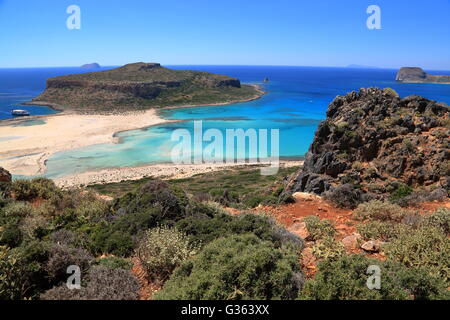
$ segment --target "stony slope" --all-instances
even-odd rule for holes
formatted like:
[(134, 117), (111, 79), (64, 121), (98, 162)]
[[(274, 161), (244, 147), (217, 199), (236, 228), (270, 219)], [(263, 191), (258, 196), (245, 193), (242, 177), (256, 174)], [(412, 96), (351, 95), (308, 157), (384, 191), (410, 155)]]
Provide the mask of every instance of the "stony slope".
[(242, 85), (238, 79), (206, 72), (177, 70), (165, 68), (156, 63), (134, 63), (115, 69), (104, 71), (70, 75), (47, 79), (46, 89), (40, 96), (34, 99), (32, 103), (48, 104), (64, 110), (68, 109), (85, 112), (136, 110), (152, 107), (161, 107), (183, 105), (227, 103), (233, 101), (247, 100), (258, 97), (260, 93), (254, 86)]
[(338, 186), (348, 184), (360, 193), (377, 198), (385, 197), (400, 183), (416, 188), (443, 188), (448, 190), (450, 186), (450, 130), (449, 109), (447, 105), (413, 95), (402, 99), (391, 89), (368, 88), (335, 98), (329, 106), (326, 120), (319, 125), (313, 142), (306, 156), (304, 167), (290, 181), (287, 189), (289, 193), (300, 191), (321, 194)]

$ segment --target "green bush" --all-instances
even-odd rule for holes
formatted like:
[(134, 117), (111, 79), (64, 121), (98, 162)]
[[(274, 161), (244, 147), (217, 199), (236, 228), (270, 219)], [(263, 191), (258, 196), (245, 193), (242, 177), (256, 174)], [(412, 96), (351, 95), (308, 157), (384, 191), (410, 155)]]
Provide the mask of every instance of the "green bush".
[(3, 208), (1, 210), (1, 216), (8, 217), (12, 217), (23, 218), (32, 214), (34, 211), (33, 207), (28, 203), (24, 202), (20, 202), (16, 201), (17, 202), (11, 202)]
[(236, 216), (232, 216), (226, 213), (219, 213), (210, 218), (204, 218), (190, 217), (179, 221), (176, 225), (177, 229), (187, 234), (192, 242), (205, 244), (219, 238), (235, 234), (239, 234), (252, 233), (261, 239), (270, 241), (274, 243), (276, 247), (289, 244), (299, 249), (303, 247), (303, 241), (298, 237), (288, 232), (283, 228), (277, 225), (274, 220), (264, 216), (253, 214), (243, 214)]
[(450, 284), (450, 239), (443, 233), (439, 229), (431, 227), (423, 227), (412, 232), (406, 231), (401, 233), (389, 243), (384, 246), (384, 251), (388, 259), (397, 261), (408, 267), (424, 268), (430, 273), (434, 275), (438, 275), (443, 278), (446, 282)]
[(297, 254), (293, 250), (279, 249), (275, 248), (271, 242), (263, 241), (253, 235), (234, 235), (211, 242), (196, 256), (188, 260), (178, 267), (160, 292), (155, 294), (155, 298), (164, 300), (181, 299), (196, 300), (211, 299), (215, 300), (242, 299), (292, 299), (296, 297), (302, 284), (302, 277), (300, 273)]
[(31, 180), (26, 180), (20, 179), (13, 181), (11, 185), (11, 190), (16, 200), (23, 201), (30, 201), (36, 198), (49, 199), (57, 194), (61, 193), (60, 189), (56, 187), (56, 186), (52, 180), (44, 178), (35, 178)]
[(336, 231), (331, 221), (327, 220), (322, 220), (316, 216), (309, 216), (302, 219), (306, 224), (307, 229), (310, 235), (307, 240), (313, 240), (313, 241), (321, 239), (327, 237), (332, 237), (335, 235)]
[(396, 221), (400, 222), (404, 216), (407, 212), (402, 208), (398, 205), (378, 200), (373, 200), (368, 202), (360, 204), (353, 212), (353, 217), (357, 220), (368, 220), (391, 221)]
[(389, 198), (389, 199), (392, 203), (396, 203), (403, 206), (407, 206), (408, 204), (401, 200), (412, 194), (413, 190), (410, 186), (404, 184), (400, 184), (391, 194)]
[(358, 231), (365, 240), (376, 240), (389, 241), (396, 238), (400, 233), (405, 232), (413, 232), (413, 228), (405, 224), (396, 223), (379, 221), (375, 220), (376, 221), (368, 221), (367, 223), (358, 225), (357, 228)]
[(435, 227), (441, 230), (442, 232), (448, 236), (450, 235), (450, 209), (446, 208), (440, 208), (424, 219), (423, 224), (431, 227)]
[[(389, 262), (384, 262), (374, 259), (370, 259), (360, 255), (341, 256), (336, 260), (325, 260), (319, 263), (319, 271), (312, 280), (307, 281), (299, 297), (305, 300), (394, 300), (425, 299), (446, 299), (450, 298), (444, 282), (439, 278), (429, 275), (421, 269), (409, 269), (397, 263)], [(367, 284), (368, 277), (372, 274), (367, 273), (369, 265), (375, 265), (380, 267), (381, 286), (380, 289), (368, 289)]]
[(164, 227), (160, 227), (147, 231), (145, 235), (141, 241), (137, 250), (137, 256), (147, 272), (148, 277), (152, 280), (157, 280), (163, 282), (169, 278), (175, 268), (179, 266), (183, 262), (197, 253), (198, 249), (195, 245), (191, 244), (185, 234), (172, 228)]
[(316, 258), (321, 259), (327, 259), (334, 260), (340, 257), (345, 254), (345, 250), (344, 246), (341, 242), (336, 240), (334, 237), (327, 236), (318, 241), (312, 248), (312, 252)]
[(45, 246), (39, 242), (33, 241), (24, 244), (14, 249), (9, 248), (4, 246), (0, 246), (0, 300), (14, 300), (31, 299), (36, 298), (39, 292), (48, 288), (47, 274), (42, 267), (47, 258), (47, 252)]
[(131, 261), (130, 260), (119, 257), (112, 256), (108, 256), (108, 257), (101, 258), (97, 258), (95, 262), (97, 265), (105, 267), (112, 269), (116, 269), (131, 270), (133, 265)]

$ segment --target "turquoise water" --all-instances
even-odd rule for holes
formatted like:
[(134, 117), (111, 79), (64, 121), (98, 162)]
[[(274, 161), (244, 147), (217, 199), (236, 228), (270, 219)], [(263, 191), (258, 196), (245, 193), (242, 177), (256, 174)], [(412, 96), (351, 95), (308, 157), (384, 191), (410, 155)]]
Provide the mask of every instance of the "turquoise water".
[[(193, 120), (203, 120), (203, 129), (216, 128), (223, 132), (227, 129), (241, 128), (246, 129), (280, 129), (280, 157), (297, 158), (305, 155), (313, 139), (316, 128), (324, 118), (329, 103), (337, 96), (364, 87), (392, 87), (402, 96), (417, 94), (435, 100), (450, 103), (450, 85), (439, 84), (405, 84), (394, 82), (396, 70), (304, 67), (256, 67), (234, 66), (177, 66), (171, 68), (201, 70), (238, 77), (242, 82), (262, 84), (267, 93), (261, 99), (225, 106), (214, 106), (165, 110), (160, 113), (165, 118), (183, 121), (143, 129), (124, 132), (117, 135), (121, 143), (96, 145), (55, 154), (47, 162), (47, 177), (56, 177), (91, 170), (112, 167), (123, 167), (170, 161), (170, 152), (175, 143), (169, 140), (174, 129), (183, 128), (193, 132)], [(449, 71), (428, 71), (437, 74), (450, 73)], [(271, 80), (263, 85), (261, 80), (267, 77)]]
[(262, 84), (260, 80), (269, 77), (270, 82), (262, 85), (268, 93), (258, 100), (225, 106), (213, 106), (165, 110), (160, 113), (164, 118), (184, 121), (144, 129), (125, 132), (118, 135), (121, 140), (119, 144), (102, 144), (56, 154), (47, 161), (48, 176), (54, 177), (66, 174), (110, 167), (136, 166), (150, 163), (170, 161), (170, 151), (175, 143), (169, 140), (174, 129), (183, 128), (193, 133), (193, 120), (203, 120), (203, 129), (216, 128), (224, 133), (226, 129), (249, 128), (280, 129), (280, 157), (297, 158), (305, 155), (313, 139), (316, 128), (325, 117), (327, 106), (335, 97), (360, 88), (373, 86), (394, 88), (401, 96), (417, 94), (450, 104), (450, 86), (431, 84), (403, 84), (394, 82), (396, 70), (383, 70), (379, 69), (363, 70), (340, 68), (270, 67), (178, 66), (179, 69), (195, 69), (225, 74), (239, 78), (244, 82)]

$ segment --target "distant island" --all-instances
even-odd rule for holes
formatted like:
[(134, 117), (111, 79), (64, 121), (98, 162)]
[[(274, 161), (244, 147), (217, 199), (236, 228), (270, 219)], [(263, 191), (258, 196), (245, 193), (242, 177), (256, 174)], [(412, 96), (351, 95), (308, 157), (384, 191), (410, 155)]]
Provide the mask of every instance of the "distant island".
[(101, 67), (98, 63), (92, 63), (88, 64), (85, 64), (81, 66), (81, 68), (92, 69), (97, 69)]
[(241, 85), (240, 80), (228, 76), (198, 71), (176, 70), (163, 67), (158, 63), (146, 63), (140, 62), (127, 65), (110, 70), (63, 76), (48, 79), (45, 91), (30, 103), (50, 106), (62, 110), (69, 110), (81, 112), (106, 112), (136, 110), (174, 106), (224, 104), (252, 100), (260, 97), (262, 92), (256, 85)]
[(407, 83), (446, 83), (450, 84), (450, 75), (434, 75), (426, 73), (422, 68), (416, 67), (402, 67), (398, 72), (396, 77), (396, 81)]

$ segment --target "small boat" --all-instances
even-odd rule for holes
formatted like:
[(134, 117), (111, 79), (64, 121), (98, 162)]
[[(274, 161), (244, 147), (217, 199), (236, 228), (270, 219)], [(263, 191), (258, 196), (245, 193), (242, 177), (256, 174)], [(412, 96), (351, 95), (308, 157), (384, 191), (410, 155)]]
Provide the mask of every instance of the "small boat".
[(11, 115), (16, 116), (30, 116), (30, 113), (28, 111), (19, 109), (15, 109), (11, 110)]

